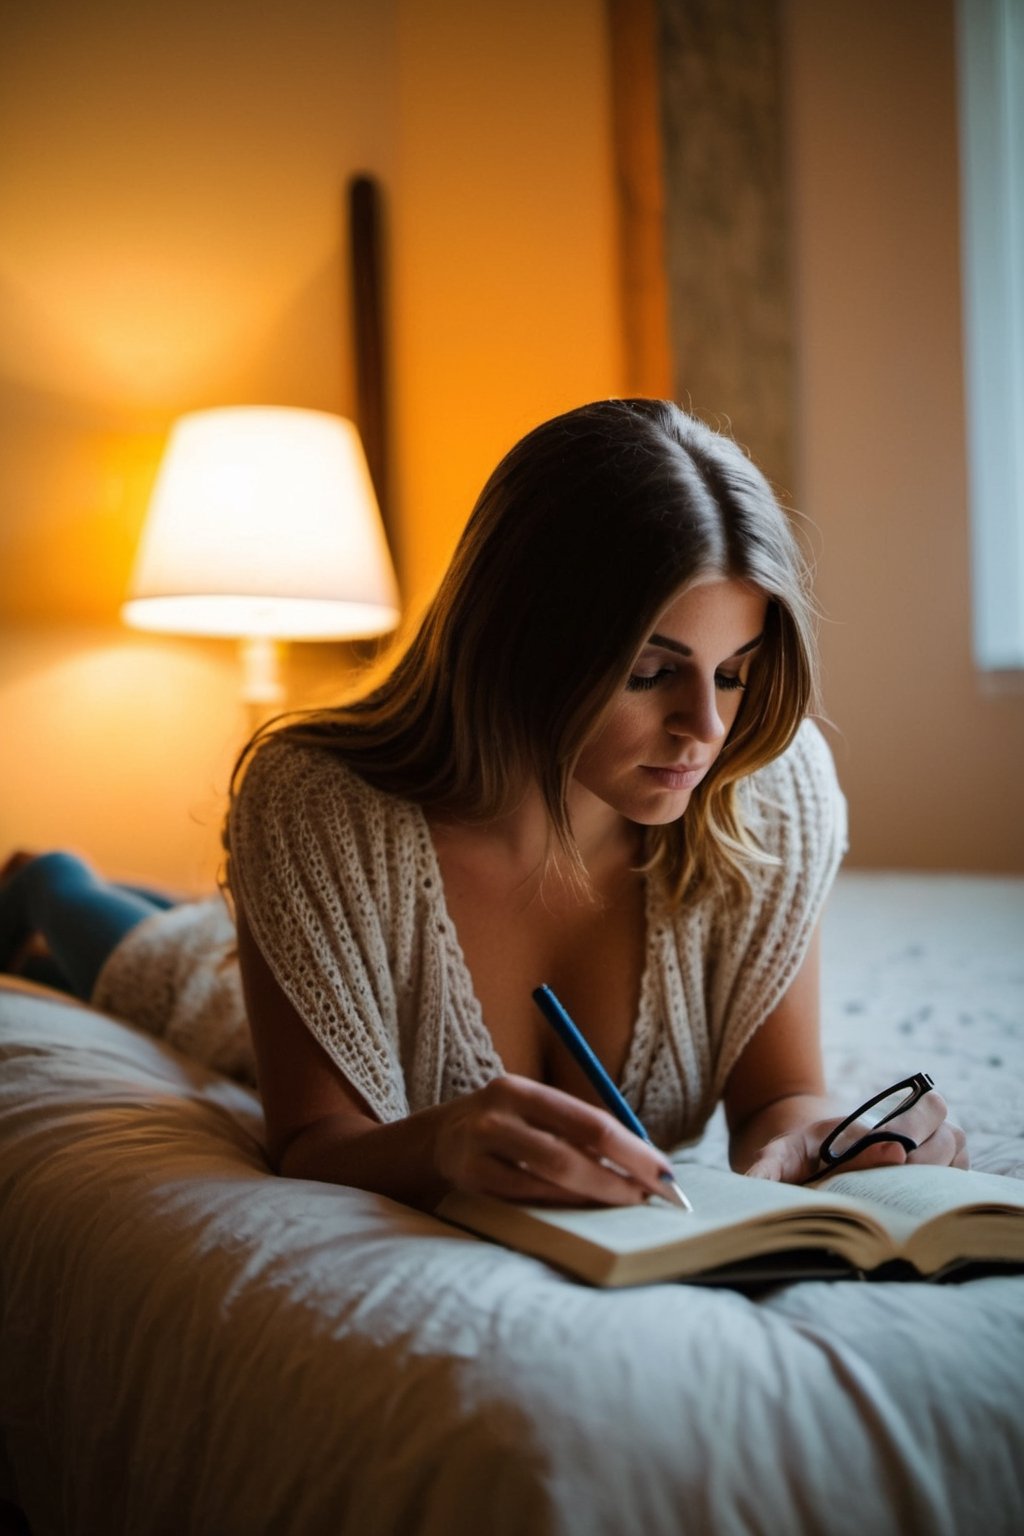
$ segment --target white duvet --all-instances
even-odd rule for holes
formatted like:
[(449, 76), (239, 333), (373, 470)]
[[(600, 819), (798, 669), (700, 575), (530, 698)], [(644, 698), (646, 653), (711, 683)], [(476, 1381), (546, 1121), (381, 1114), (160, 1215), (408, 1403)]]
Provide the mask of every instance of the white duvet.
[[(965, 1533), (1024, 1531), (1024, 1278), (984, 1278), (959, 1285), (803, 1282), (758, 1297), (673, 1284), (605, 1294), (373, 1195), (270, 1176), (261, 1152), (258, 1101), (246, 1091), (93, 1011), (12, 987), (0, 988), (0, 1406), (9, 1496), (19, 1498), (36, 1535), (141, 1536), (363, 1535), (624, 1536)], [(1008, 1172), (1024, 1152), (1024, 1128), (996, 1118), (978, 1131), (990, 1166)], [(1023, 1048), (1018, 1019), (1015, 1059), (989, 1071), (1021, 1084)]]

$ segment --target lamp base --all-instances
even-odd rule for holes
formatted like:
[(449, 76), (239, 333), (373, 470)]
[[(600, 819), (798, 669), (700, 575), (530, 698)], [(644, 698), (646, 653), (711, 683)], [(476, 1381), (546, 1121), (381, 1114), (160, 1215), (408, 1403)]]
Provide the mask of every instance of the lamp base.
[(284, 649), (281, 643), (268, 636), (246, 637), (239, 642), (242, 671), (242, 699), (247, 705), (264, 706), (278, 705), (284, 702), (285, 692), (281, 678), (281, 657)]

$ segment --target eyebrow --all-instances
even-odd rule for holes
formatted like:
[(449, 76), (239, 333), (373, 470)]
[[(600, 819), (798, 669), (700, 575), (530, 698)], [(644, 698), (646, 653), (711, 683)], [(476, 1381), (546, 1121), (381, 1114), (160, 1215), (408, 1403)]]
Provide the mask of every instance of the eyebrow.
[[(687, 657), (692, 657), (694, 653), (690, 647), (660, 634), (656, 633), (650, 636), (647, 644), (668, 650)], [(762, 642), (763, 632), (734, 651), (731, 656), (741, 656), (753, 650)]]

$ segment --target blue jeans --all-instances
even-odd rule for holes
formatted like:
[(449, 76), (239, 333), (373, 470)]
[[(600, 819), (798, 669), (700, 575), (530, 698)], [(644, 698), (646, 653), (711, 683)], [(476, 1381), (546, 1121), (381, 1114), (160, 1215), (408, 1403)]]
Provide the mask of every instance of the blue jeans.
[(90, 999), (101, 968), (116, 945), (140, 922), (157, 911), (171, 908), (176, 902), (161, 893), (108, 882), (96, 874), (85, 861), (70, 853), (54, 852), (39, 856), (18, 870), (0, 888), (0, 971), (7, 968), (20, 945), (32, 934), (41, 934), (50, 954), (28, 959), (18, 973), (42, 981), (85, 1001)]

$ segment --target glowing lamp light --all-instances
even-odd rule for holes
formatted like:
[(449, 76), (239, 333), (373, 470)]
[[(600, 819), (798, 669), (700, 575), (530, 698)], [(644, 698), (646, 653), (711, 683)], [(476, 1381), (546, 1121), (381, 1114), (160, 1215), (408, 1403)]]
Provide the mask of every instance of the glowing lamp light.
[(394, 629), (400, 615), (396, 580), (361, 441), (353, 423), (326, 413), (288, 408), (246, 406), (190, 413), (175, 423), (162, 461), (122, 614), (129, 626), (153, 631), (238, 638), (242, 643), (244, 674), (243, 695), (249, 703), (277, 703), (283, 695), (277, 673), (277, 641), (367, 638)]

